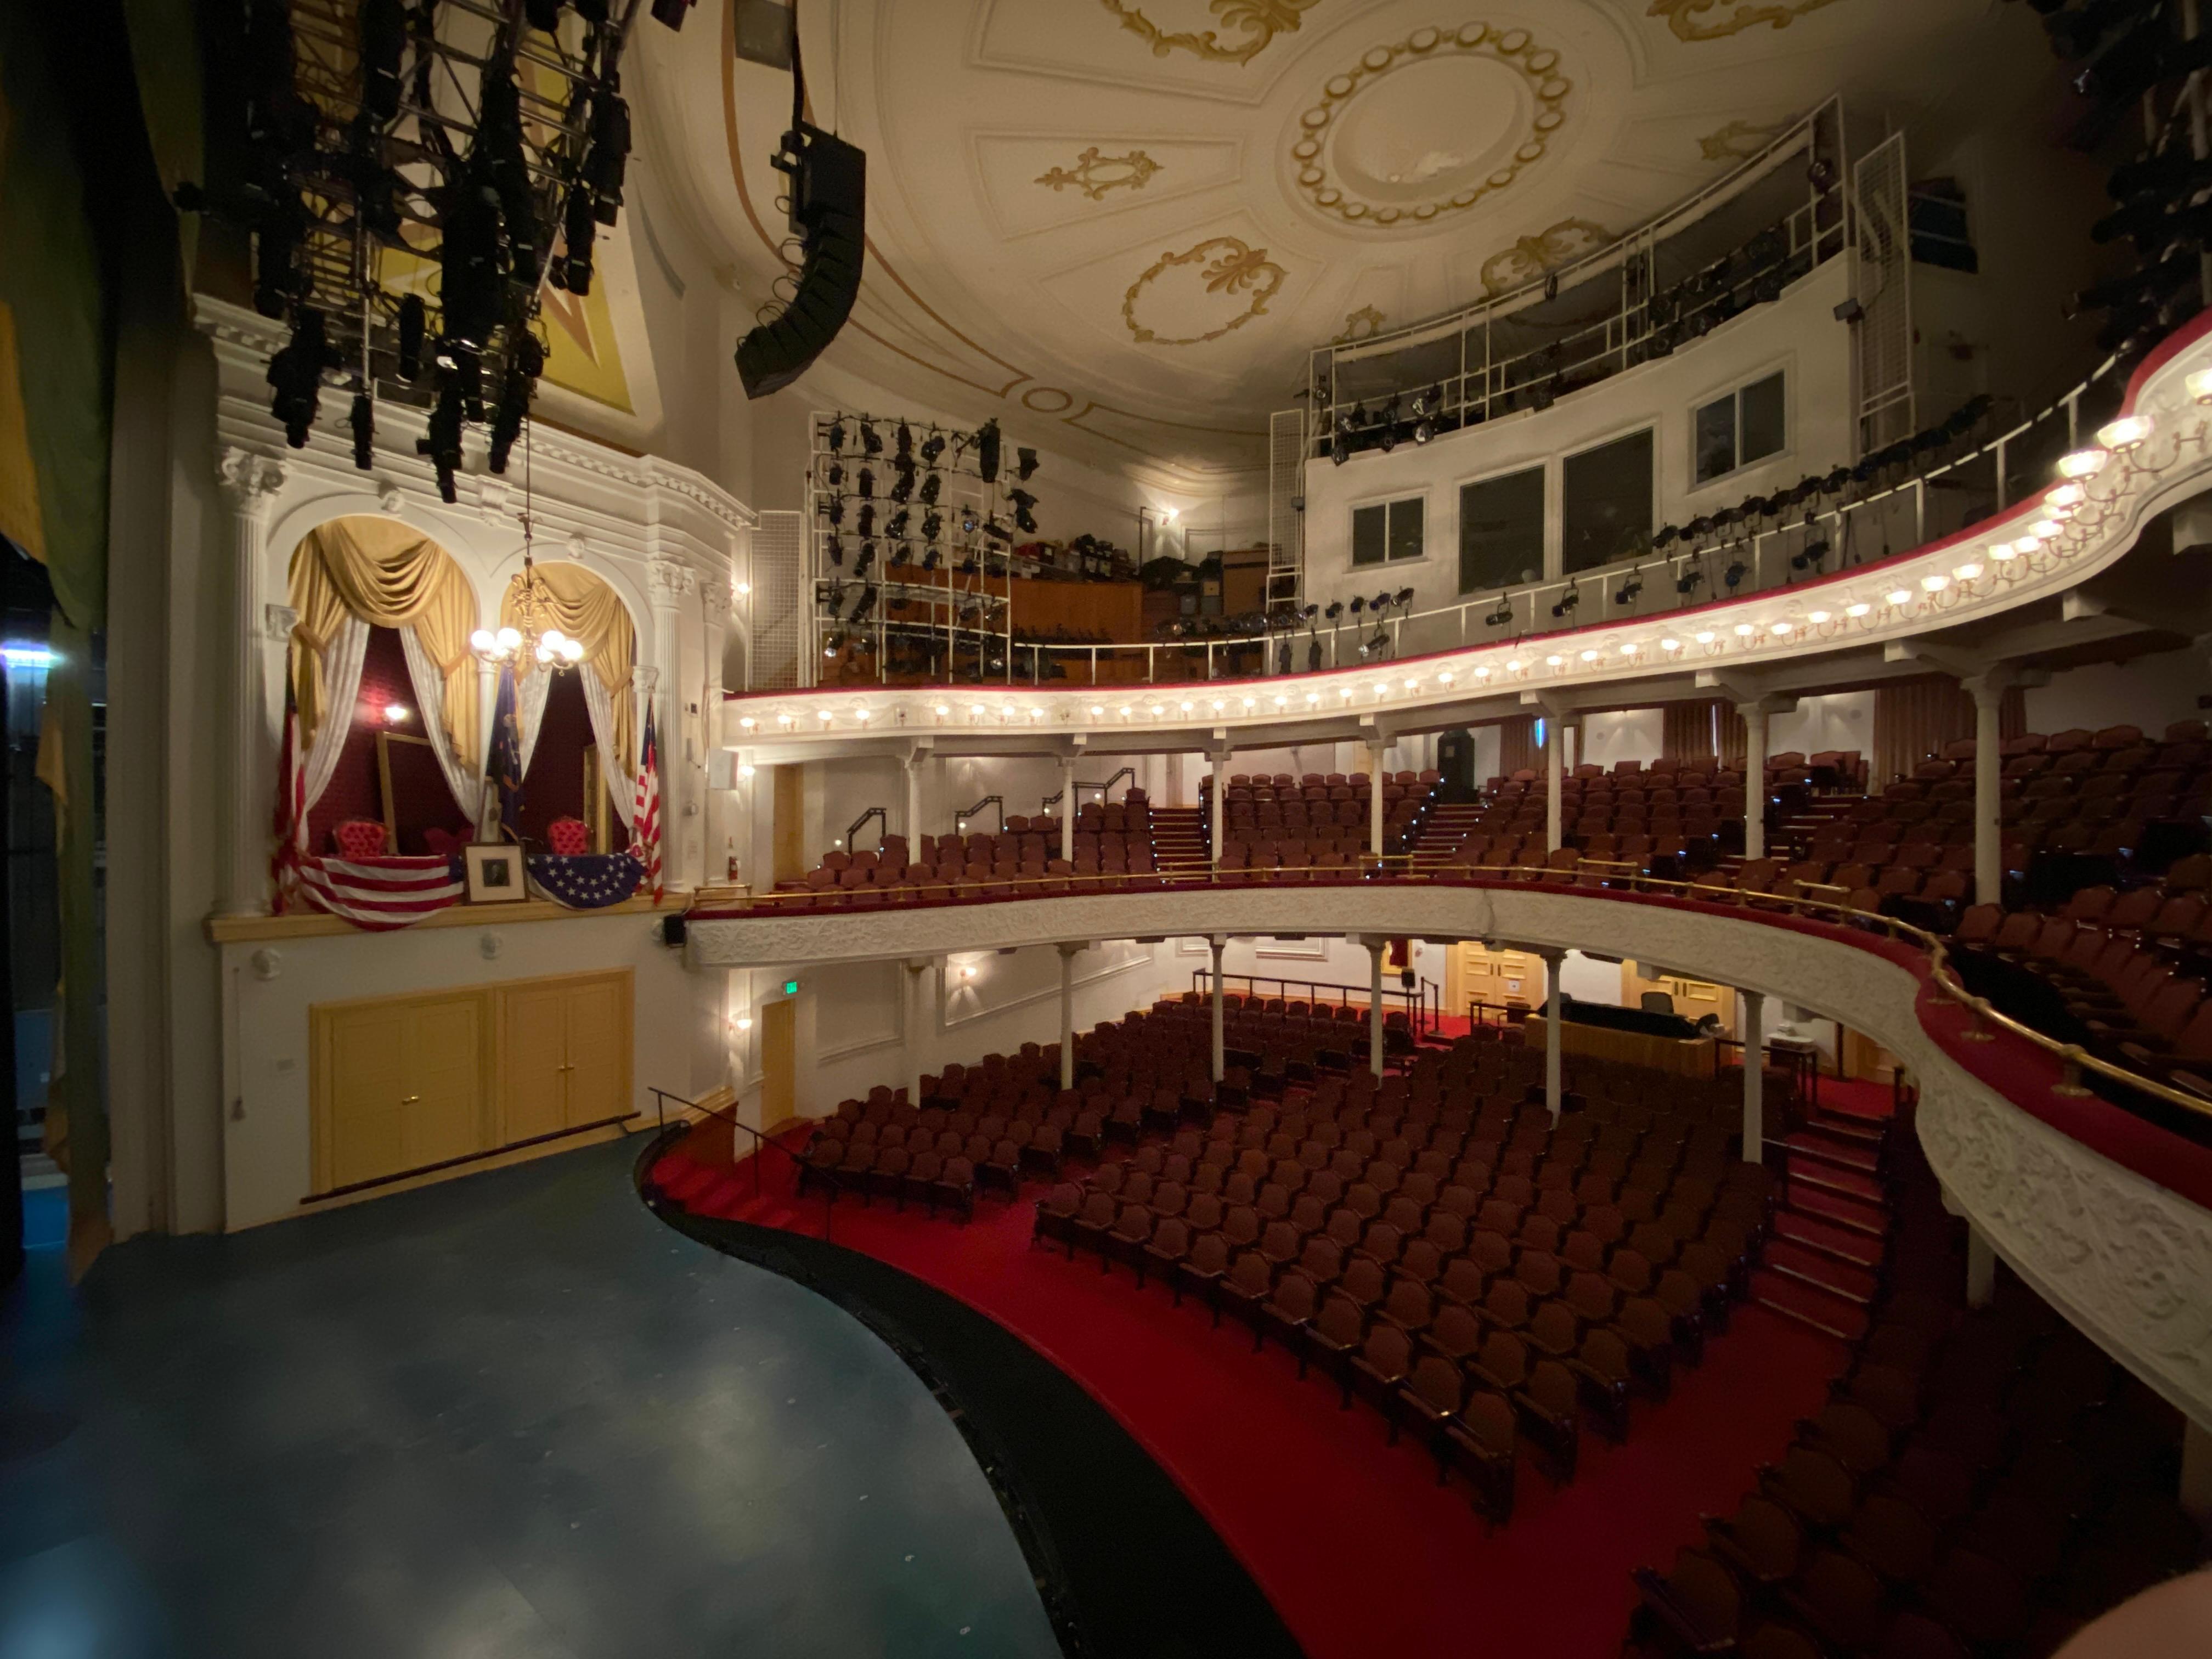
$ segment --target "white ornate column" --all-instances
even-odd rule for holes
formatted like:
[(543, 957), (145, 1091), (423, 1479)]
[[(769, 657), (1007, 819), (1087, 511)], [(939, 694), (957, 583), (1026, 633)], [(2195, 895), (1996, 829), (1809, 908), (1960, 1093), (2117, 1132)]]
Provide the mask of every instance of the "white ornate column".
[(1765, 856), (1765, 785), (1770, 715), (1765, 702), (1755, 701), (1737, 705), (1746, 726), (1747, 746), (1743, 775), (1745, 793), (1744, 854), (1747, 860), (1762, 859)]
[(702, 581), (702, 664), (699, 726), (702, 763), (699, 776), (702, 801), (702, 880), (719, 884), (728, 880), (728, 863), (735, 856), (736, 779), (732, 771), (728, 789), (716, 788), (715, 755), (722, 742), (723, 665), (725, 642), (733, 602), (729, 579)]
[(664, 885), (671, 889), (693, 889), (699, 882), (702, 835), (697, 775), (700, 756), (694, 720), (687, 713), (688, 682), (682, 672), (683, 621), (687, 601), (696, 599), (697, 574), (679, 561), (663, 556), (653, 560), (648, 569), (648, 591), (653, 622), (655, 672), (647, 683), (646, 695), (653, 708), (659, 754)]
[(1074, 827), (1077, 810), (1076, 783), (1077, 754), (1070, 753), (1060, 757), (1061, 799), (1060, 847), (1060, 857), (1071, 863), (1074, 855)]
[(1974, 900), (1977, 904), (2001, 903), (2002, 872), (2002, 767), (2001, 712), (2004, 693), (2010, 681), (2001, 671), (1992, 671), (1961, 682), (1974, 701), (1976, 717), (1974, 768)]
[[(270, 619), (265, 611), (262, 579), (267, 529), (275, 495), (284, 482), (285, 470), (280, 462), (236, 447), (224, 450), (217, 467), (222, 485), (233, 509), (230, 755), (224, 908), (229, 915), (265, 912), (269, 905), (268, 830), (274, 806), (274, 779), (263, 757), (274, 753), (274, 724), (267, 707), (265, 647)], [(291, 613), (287, 610), (279, 619), (289, 635)]]
[(1560, 716), (1547, 708), (1540, 716), (1545, 721), (1547, 827), (1547, 851), (1556, 852), (1564, 845), (1563, 805), (1564, 758), (1565, 742), (1564, 722)]
[(1213, 934), (1208, 939), (1211, 958), (1211, 999), (1212, 1076), (1217, 1085), (1224, 1079), (1225, 1071), (1224, 1005), (1223, 981), (1223, 958), (1227, 939), (1227, 935)]
[(1211, 792), (1209, 805), (1209, 850), (1213, 868), (1218, 873), (1222, 861), (1227, 756), (1226, 750), (1218, 750), (1211, 755)]
[(1381, 937), (1363, 940), (1370, 956), (1370, 1000), (1369, 1025), (1370, 1072), (1377, 1078), (1382, 1075), (1384, 1066), (1383, 960), (1388, 941)]
[(1384, 779), (1383, 764), (1388, 750), (1388, 739), (1378, 735), (1368, 741), (1370, 802), (1370, 853), (1379, 858), (1384, 851)]

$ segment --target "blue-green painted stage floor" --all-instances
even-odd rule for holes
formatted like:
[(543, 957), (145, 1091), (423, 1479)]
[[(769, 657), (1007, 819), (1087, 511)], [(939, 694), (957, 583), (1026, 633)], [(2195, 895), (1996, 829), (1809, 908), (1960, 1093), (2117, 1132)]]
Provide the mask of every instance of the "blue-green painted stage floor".
[(599, 1656), (894, 1656), (1056, 1655), (1060, 1650), (1016, 1539), (961, 1434), (907, 1366), (854, 1319), (807, 1290), (678, 1236), (638, 1204), (629, 1175), (635, 1146), (615, 1144), (223, 1239), (140, 1240), (110, 1252), (76, 1294), (64, 1285), (58, 1252), (35, 1254), (24, 1281), (0, 1294), (0, 1659), (112, 1659), (206, 1655), (228, 1659), (599, 1659)]

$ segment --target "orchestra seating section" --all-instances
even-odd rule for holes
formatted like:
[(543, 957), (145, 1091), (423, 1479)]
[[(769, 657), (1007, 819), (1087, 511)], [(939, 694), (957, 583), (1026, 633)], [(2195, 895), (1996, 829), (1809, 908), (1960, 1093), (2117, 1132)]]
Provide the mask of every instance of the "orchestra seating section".
[(863, 907), (921, 899), (970, 898), (1069, 890), (1066, 877), (1082, 876), (1088, 888), (1156, 885), (1157, 870), (1152, 809), (1143, 789), (1132, 787), (1121, 803), (1086, 802), (1077, 813), (1073, 860), (1060, 858), (1061, 822), (1054, 816), (1008, 817), (1000, 832), (921, 837), (917, 849), (903, 836), (884, 836), (880, 851), (829, 852), (803, 881), (778, 883), (775, 890), (783, 903), (820, 908)]
[[(1357, 869), (1370, 852), (1373, 775), (1371, 774), (1231, 775), (1224, 792), (1219, 867), (1233, 879), (1255, 879), (1279, 868), (1297, 878), (1306, 869)], [(1419, 837), (1424, 818), (1434, 803), (1442, 774), (1431, 770), (1389, 773), (1383, 780), (1384, 823), (1383, 853), (1404, 853)], [(1200, 779), (1201, 816), (1210, 826), (1212, 777)]]
[(1824, 1408), (1806, 1421), (1729, 1514), (1704, 1516), (1705, 1540), (1680, 1550), (1666, 1572), (1644, 1568), (1625, 1659), (1735, 1652), (1752, 1659), (2045, 1659), (2088, 1620), (2165, 1577), (2203, 1565), (2207, 1542), (2177, 1501), (2181, 1419), (2007, 1273), (1990, 1308), (1969, 1312), (1960, 1292), (1966, 1274), (1962, 1241), (1911, 1134), (1894, 1136), (1896, 1228), (1885, 1291)]

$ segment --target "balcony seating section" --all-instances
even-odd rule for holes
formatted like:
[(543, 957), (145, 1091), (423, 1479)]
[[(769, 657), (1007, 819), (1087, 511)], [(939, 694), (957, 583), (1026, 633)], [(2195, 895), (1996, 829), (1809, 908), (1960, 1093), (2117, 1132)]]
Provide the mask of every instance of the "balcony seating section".
[[(1369, 774), (1309, 774), (1295, 778), (1291, 775), (1231, 775), (1224, 791), (1221, 867), (1224, 872), (1261, 872), (1274, 869), (1356, 868), (1370, 848), (1373, 776)], [(1407, 770), (1385, 775), (1382, 783), (1385, 809), (1384, 852), (1401, 852), (1417, 835), (1421, 819), (1435, 799), (1441, 773)], [(1200, 779), (1201, 820), (1210, 826), (1212, 779)]]
[(1143, 789), (1132, 788), (1119, 804), (1085, 803), (1077, 815), (1072, 860), (1060, 857), (1061, 822), (1053, 816), (1007, 817), (1001, 832), (922, 836), (916, 850), (903, 836), (885, 836), (879, 851), (830, 851), (802, 881), (777, 883), (775, 891), (784, 907), (830, 908), (866, 908), (924, 899), (973, 898), (1068, 891), (1070, 876), (1083, 876), (1087, 889), (1157, 885), (1152, 808)]
[(1948, 1216), (1913, 1136), (1895, 1137), (1899, 1201), (1889, 1279), (1829, 1398), (1729, 1514), (1704, 1517), (1705, 1538), (1679, 1552), (1668, 1570), (1635, 1572), (1640, 1602), (1621, 1652), (1628, 1659), (1734, 1652), (1770, 1659), (2043, 1659), (2093, 1618), (2164, 1578), (2204, 1565), (2208, 1541), (2176, 1501), (2182, 1427), (2179, 1417), (2006, 1272), (1990, 1309), (1970, 1312), (1960, 1299), (1966, 1269), (1962, 1225)]
[[(1424, 1048), (1401, 1073), (1326, 1073), (1270, 1100), (1179, 1116), (1141, 1133), (1130, 1152), (1054, 1188), (1038, 1206), (1035, 1240), (1044, 1247), (1097, 1253), (1103, 1272), (1118, 1265), (1250, 1333), (1255, 1351), (1273, 1339), (1334, 1389), (1346, 1409), (1363, 1400), (1431, 1450), (1441, 1480), (1465, 1474), (1476, 1507), (1495, 1522), (1510, 1516), (1516, 1431), (1556, 1483), (1572, 1480), (1583, 1424), (1615, 1441), (1629, 1431), (1632, 1398), (1664, 1399), (1678, 1364), (1695, 1364), (1744, 1291), (1772, 1211), (1771, 1172), (1733, 1158), (1731, 1137), (1741, 1102), (1728, 1086), (1605, 1064), (1576, 1067), (1581, 1105), (1555, 1129), (1540, 1103), (1540, 1056), (1468, 1037), (1446, 1053)], [(1178, 1024), (1204, 1030), (1195, 1011), (1173, 1005), (1123, 1024), (1127, 1041), (1175, 1042)]]
[[(1707, 760), (1645, 767), (1626, 761), (1608, 769), (1592, 763), (1578, 766), (1562, 780), (1563, 852), (1571, 850), (1593, 861), (1619, 861), (1644, 870), (1657, 859), (1664, 866), (1704, 867), (1715, 861), (1727, 826), (1741, 823), (1746, 793), (1741, 775)], [(1526, 769), (1489, 781), (1486, 809), (1466, 823), (1464, 837), (1448, 850), (1425, 842), (1420, 850), (1446, 856), (1430, 860), (1447, 866), (1542, 866), (1547, 860), (1547, 800), (1546, 780), (1540, 772)]]

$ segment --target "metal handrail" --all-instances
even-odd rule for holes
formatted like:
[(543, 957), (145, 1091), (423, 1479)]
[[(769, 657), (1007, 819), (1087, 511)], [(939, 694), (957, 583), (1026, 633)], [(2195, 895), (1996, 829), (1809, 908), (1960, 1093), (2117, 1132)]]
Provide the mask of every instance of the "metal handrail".
[(888, 836), (888, 814), (885, 806), (871, 806), (857, 817), (848, 828), (845, 840), (845, 846), (848, 852), (854, 850), (860, 830), (872, 817), (878, 822), (879, 848)]
[[(1434, 980), (1419, 979), (1417, 988), (1383, 987), (1385, 1004), (1393, 995), (1405, 1002), (1410, 1026), (1417, 1035), (1435, 1030), (1441, 1021), (1441, 994)], [(1354, 993), (1364, 1000), (1371, 997), (1372, 988), (1293, 978), (1224, 972), (1222, 978), (1224, 994), (1232, 981), (1242, 981), (1255, 993), (1261, 983), (1282, 988), (1286, 993), (1294, 987), (1310, 993), (1325, 989), (1346, 994), (1337, 999), (1340, 1005), (1350, 1006), (1347, 998)], [(1192, 982), (1193, 991), (1201, 993), (1212, 976), (1210, 968), (1194, 969)], [(1318, 1001), (1319, 998), (1309, 996), (1309, 1001)]]
[[(1118, 782), (1126, 778), (1134, 782), (1135, 775), (1134, 767), (1125, 766), (1103, 782), (1094, 783), (1076, 780), (1073, 787), (1078, 793), (1094, 789), (1100, 792), (1102, 802), (1105, 794)], [(1062, 801), (1067, 792), (1065, 788), (1041, 799), (1040, 806), (1048, 808)]]
[(965, 834), (967, 822), (988, 805), (996, 808), (999, 819), (999, 833), (1004, 835), (1006, 818), (1003, 795), (991, 794), (986, 796), (969, 808), (954, 813), (957, 832)]
[[(1217, 872), (1206, 867), (1165, 872), (994, 878), (987, 882), (927, 884), (872, 890), (909, 903), (927, 897), (946, 902), (1066, 896), (1073, 892), (1195, 890), (1279, 884), (1268, 878), (1287, 874), (1335, 884), (1354, 884), (1377, 878), (1412, 884), (1493, 884), (1512, 882), (1575, 887), (1583, 871), (1606, 870), (1628, 872), (1603, 877), (1613, 887), (1579, 890), (1601, 895), (1609, 890), (1673, 897), (1849, 925), (1916, 946), (1929, 956), (1930, 978), (1942, 994), (1972, 1015), (2056, 1056), (2066, 1070), (2057, 1089), (2073, 1096), (2086, 1094), (2079, 1077), (2087, 1071), (2212, 1123), (2212, 1103), (2034, 1030), (1966, 989), (1950, 968), (1948, 950), (1942, 937), (1891, 916), (1826, 900), (1743, 890), (1709, 882), (1674, 880), (1650, 876), (1633, 864), (1585, 860), (1571, 869), (1518, 865), (1413, 865), (1413, 855), (1363, 855), (1356, 866), (1286, 866), (1270, 872)], [(755, 895), (741, 914), (753, 915), (811, 908), (819, 895), (811, 890)], [(702, 911), (697, 920), (738, 920), (738, 915)], [(1990, 1040), (1978, 1027), (1965, 1035), (1968, 1041)]]
[[(744, 1122), (735, 1114), (735, 1108), (714, 1108), (648, 1085), (656, 1102), (657, 1134), (665, 1136), (667, 1130), (665, 1109), (669, 1103), (724, 1122), (752, 1136), (757, 1146), (753, 1158), (757, 1200), (763, 1194), (759, 1148), (771, 1148), (790, 1160), (802, 1175), (810, 1169), (805, 1159), (765, 1133)], [(833, 1172), (817, 1170), (812, 1172), (825, 1181), (823, 1242), (831, 1242), (835, 1201), (839, 1188)]]

